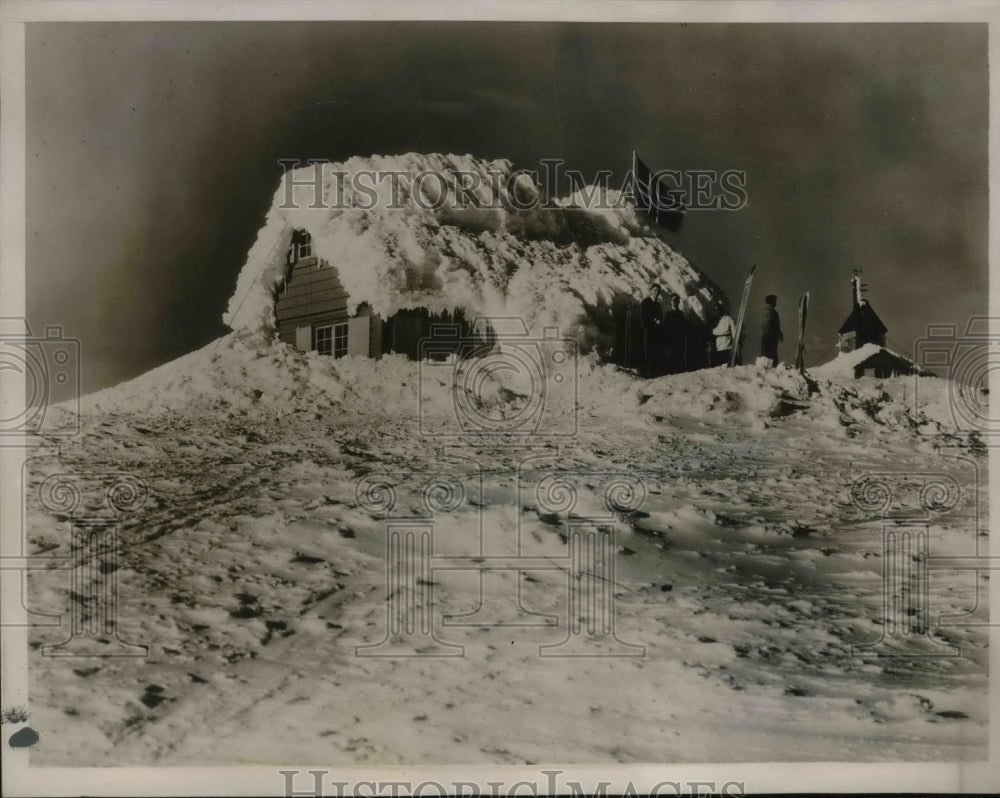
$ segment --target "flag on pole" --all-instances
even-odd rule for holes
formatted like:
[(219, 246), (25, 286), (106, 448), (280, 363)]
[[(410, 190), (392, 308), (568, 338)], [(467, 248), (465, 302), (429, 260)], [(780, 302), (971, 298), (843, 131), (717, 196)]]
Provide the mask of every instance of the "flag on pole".
[(652, 221), (674, 232), (679, 231), (683, 221), (685, 210), (681, 201), (680, 192), (666, 187), (660, 179), (655, 177), (653, 171), (633, 152), (634, 203), (636, 208), (647, 214)]

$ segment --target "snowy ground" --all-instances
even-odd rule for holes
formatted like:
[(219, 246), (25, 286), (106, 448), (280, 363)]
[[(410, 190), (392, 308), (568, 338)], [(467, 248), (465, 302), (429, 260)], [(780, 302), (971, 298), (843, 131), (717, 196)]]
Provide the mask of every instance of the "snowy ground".
[[(640, 509), (617, 514), (616, 626), (619, 640), (645, 646), (645, 657), (540, 658), (538, 646), (561, 641), (567, 634), (566, 514), (544, 512), (532, 488), (518, 492), (517, 466), (526, 454), (493, 437), (458, 457), (419, 431), (418, 386), (424, 385), (426, 429), (443, 430), (450, 409), (444, 389), (403, 358), (330, 360), (231, 336), (129, 383), (85, 399), (83, 433), (32, 466), (27, 513), (32, 552), (68, 553), (68, 522), (40, 507), (35, 488), (50, 473), (131, 472), (150, 486), (147, 506), (122, 524), (118, 575), (122, 639), (150, 647), (147, 659), (41, 658), (38, 647), (65, 639), (66, 630), (38, 629), (31, 636), (31, 717), (42, 738), (30, 754), (37, 765), (532, 763), (735, 761), (951, 761), (985, 759), (988, 735), (987, 636), (984, 626), (938, 625), (938, 614), (963, 615), (986, 603), (987, 572), (933, 571), (929, 591), (934, 643), (915, 635), (889, 642), (904, 657), (853, 656), (851, 646), (877, 640), (883, 627), (882, 520), (852, 503), (851, 486), (860, 476), (887, 472), (904, 510), (914, 510), (908, 491), (927, 471), (952, 475), (962, 490), (955, 508), (929, 518), (932, 552), (970, 555), (986, 541), (985, 457), (967, 436), (939, 434), (948, 426), (945, 381), (926, 381), (930, 418), (916, 426), (897, 383), (818, 381), (815, 391), (787, 367), (716, 369), (642, 382), (614, 369), (580, 363), (578, 433), (566, 439), (529, 438), (561, 447), (525, 470), (522, 482), (536, 484), (546, 471), (579, 472), (577, 516), (597, 508), (604, 472), (639, 474), (647, 496)], [(387, 620), (384, 519), (358, 504), (357, 483), (380, 473), (397, 474), (400, 516), (409, 515), (429, 474), (450, 473), (469, 485), (477, 462), (484, 467), (483, 488), (435, 518), (434, 552), (469, 555), (515, 553), (520, 527), (526, 553), (559, 569), (488, 572), (481, 583), (494, 612), (519, 591), (524, 609), (556, 617), (558, 626), (506, 627), (443, 626), (441, 615), (474, 611), (481, 588), (477, 570), (433, 571), (435, 631), (442, 642), (466, 647), (464, 657), (428, 659), (356, 657), (356, 646), (381, 641)], [(64, 570), (31, 574), (31, 608), (65, 613), (72, 599)], [(487, 391), (485, 413), (511, 413), (519, 399), (510, 385)], [(556, 395), (547, 423), (565, 426), (573, 403)], [(961, 647), (961, 656), (937, 658), (942, 642)]]

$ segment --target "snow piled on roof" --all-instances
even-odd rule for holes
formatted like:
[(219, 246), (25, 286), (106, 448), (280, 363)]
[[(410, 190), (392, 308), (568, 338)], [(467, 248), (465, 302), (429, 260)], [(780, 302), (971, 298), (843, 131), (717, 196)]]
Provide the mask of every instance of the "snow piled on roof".
[[(639, 301), (653, 281), (679, 296), (689, 313), (704, 320), (720, 290), (658, 236), (624, 201), (621, 208), (583, 209), (580, 193), (549, 201), (542, 190), (505, 160), (484, 161), (469, 156), (411, 153), (398, 156), (354, 157), (342, 163), (323, 165), (322, 208), (315, 208), (314, 166), (293, 171), (292, 202), (287, 202), (285, 180), (278, 187), (264, 225), (247, 257), (223, 321), (236, 332), (274, 332), (273, 291), (285, 275), (285, 254), (294, 228), (307, 230), (313, 238), (313, 253), (335, 267), (350, 296), (350, 313), (365, 301), (384, 318), (403, 308), (426, 307), (433, 312), (462, 308), (470, 316), (515, 316), (524, 319), (531, 333), (540, 335), (542, 326), (558, 326), (562, 334), (576, 337), (586, 351), (602, 321), (608, 323), (611, 303), (626, 297)], [(364, 171), (376, 173), (435, 174), (434, 178), (383, 180), (358, 193), (353, 177)], [(508, 184), (533, 208), (521, 211), (511, 205)], [(353, 201), (372, 204), (367, 191), (378, 193), (372, 209), (351, 207)], [(608, 190), (606, 205), (620, 200), (619, 192)], [(464, 187), (474, 185), (478, 178), (474, 204)], [(423, 199), (413, 198), (415, 185)]]
[(908, 358), (877, 344), (869, 343), (850, 352), (840, 354), (832, 360), (819, 366), (810, 369), (810, 373), (820, 377), (833, 378), (841, 377), (853, 378), (855, 368), (870, 357), (884, 350), (893, 357), (911, 363)]

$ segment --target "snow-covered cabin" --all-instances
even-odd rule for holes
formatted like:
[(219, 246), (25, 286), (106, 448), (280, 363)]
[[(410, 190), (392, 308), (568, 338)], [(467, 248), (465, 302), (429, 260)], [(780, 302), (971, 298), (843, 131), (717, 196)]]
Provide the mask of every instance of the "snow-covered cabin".
[(868, 377), (883, 379), (914, 374), (915, 364), (909, 359), (875, 343), (867, 343), (857, 349), (840, 354), (833, 360), (815, 370), (819, 375), (861, 378)]
[[(244, 265), (223, 319), (231, 329), (248, 334), (275, 335), (292, 347), (336, 356), (357, 355), (375, 357), (392, 351), (418, 358), (420, 342), (432, 336), (435, 324), (449, 326), (443, 335), (461, 343), (463, 351), (479, 352), (481, 344), (509, 335), (482, 319), (520, 323), (519, 340), (543, 340), (551, 332), (577, 342), (580, 354), (626, 365), (641, 355), (641, 336), (629, 307), (640, 302), (654, 282), (678, 296), (689, 327), (687, 367), (694, 368), (713, 303), (723, 295), (713, 282), (658, 237), (657, 231), (616, 191), (608, 189), (604, 202), (594, 202), (581, 190), (567, 197), (553, 197), (507, 160), (479, 160), (470, 155), (408, 153), (389, 156), (353, 157), (343, 162), (290, 170), (283, 178)], [(398, 180), (369, 182), (373, 174), (401, 176)]]

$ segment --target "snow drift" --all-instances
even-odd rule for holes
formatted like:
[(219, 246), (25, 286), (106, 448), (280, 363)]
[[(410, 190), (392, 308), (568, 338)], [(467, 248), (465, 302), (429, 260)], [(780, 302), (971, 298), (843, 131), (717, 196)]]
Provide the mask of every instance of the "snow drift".
[[(363, 424), (383, 415), (412, 430), (454, 425), (457, 392), (468, 394), (465, 405), (474, 406), (481, 418), (505, 419), (523, 412), (526, 401), (517, 373), (477, 369), (478, 361), (456, 363), (446, 368), (426, 369), (402, 355), (383, 356), (375, 370), (367, 357), (332, 358), (313, 352), (303, 353), (267, 336), (231, 333), (204, 347), (126, 382), (84, 397), (81, 403), (85, 432), (99, 431), (104, 416), (122, 413), (146, 419), (168, 416), (239, 418), (276, 424), (294, 414), (319, 417), (352, 416)], [(711, 368), (644, 381), (591, 358), (579, 358), (575, 384), (564, 391), (546, 393), (542, 431), (622, 425), (643, 428), (655, 422), (686, 430), (692, 424), (718, 430), (741, 429), (760, 433), (793, 420), (811, 425), (815, 433), (837, 440), (878, 429), (929, 440), (955, 436), (952, 445), (964, 445), (970, 430), (955, 421), (953, 382), (933, 377), (899, 377), (882, 380), (815, 374), (815, 381), (786, 366), (747, 365), (734, 368)], [(52, 412), (67, 412), (69, 407), (57, 406)]]
[[(721, 291), (684, 258), (657, 237), (654, 229), (634, 213), (615, 190), (606, 192), (608, 208), (583, 207), (582, 190), (569, 197), (551, 199), (506, 160), (483, 161), (468, 156), (411, 153), (399, 156), (356, 157), (322, 167), (322, 193), (316, 191), (314, 166), (291, 171), (276, 191), (270, 210), (239, 276), (223, 321), (235, 331), (271, 333), (274, 328), (273, 291), (285, 275), (285, 253), (294, 229), (304, 229), (312, 235), (313, 253), (334, 266), (350, 296), (350, 313), (364, 301), (385, 318), (402, 309), (424, 306), (433, 313), (460, 308), (470, 317), (511, 316), (523, 318), (532, 333), (540, 333), (543, 326), (558, 326), (562, 334), (576, 338), (585, 352), (607, 328), (613, 303), (642, 298), (654, 280), (680, 297), (687, 314), (702, 320)], [(392, 180), (354, 180), (364, 174), (397, 174)], [(522, 211), (511, 203), (511, 190), (516, 192), (530, 208)], [(434, 179), (415, 179), (422, 174)]]

